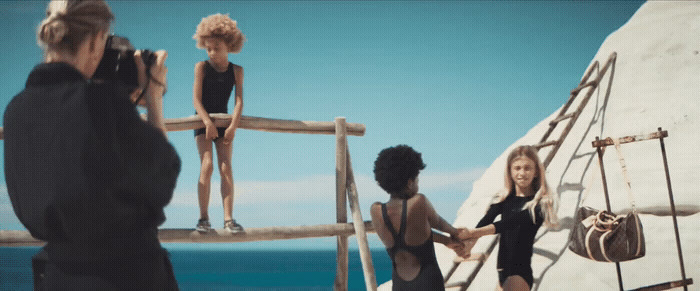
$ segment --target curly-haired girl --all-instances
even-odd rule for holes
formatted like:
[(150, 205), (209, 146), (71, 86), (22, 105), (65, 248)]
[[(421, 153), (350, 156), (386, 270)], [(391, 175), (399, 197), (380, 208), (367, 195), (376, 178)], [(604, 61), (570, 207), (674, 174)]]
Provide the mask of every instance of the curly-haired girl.
[[(221, 192), (224, 211), (224, 228), (232, 232), (242, 232), (244, 228), (233, 219), (233, 174), (231, 166), (232, 145), (236, 130), (239, 125), (243, 108), (243, 68), (228, 61), (228, 53), (236, 53), (240, 52), (245, 41), (245, 37), (237, 26), (237, 22), (231, 19), (228, 15), (215, 14), (203, 18), (199, 24), (193, 37), (197, 42), (197, 47), (206, 50), (209, 60), (198, 62), (195, 66), (193, 92), (193, 102), (196, 113), (202, 120), (206, 127), (194, 130), (195, 138), (200, 157), (201, 165), (198, 187), (198, 198), (200, 209), (200, 218), (196, 227), (198, 231), (209, 231), (211, 227), (208, 215), (208, 208), (210, 192), (211, 177), (213, 169), (212, 140), (216, 148), (217, 157), (221, 180)], [(228, 101), (235, 86), (235, 103), (231, 123), (226, 127), (216, 127), (209, 116), (209, 113), (228, 113)]]
[[(377, 234), (386, 247), (393, 264), (392, 281), (392, 290), (445, 290), (442, 274), (438, 265), (434, 249), (434, 242), (441, 243), (454, 250), (458, 255), (466, 257), (469, 250), (465, 245), (456, 240), (457, 236), (467, 229), (457, 229), (444, 220), (435, 210), (425, 195), (418, 193), (418, 177), (420, 170), (425, 168), (421, 155), (408, 145), (399, 145), (382, 150), (379, 154), (374, 167), (375, 178), (381, 188), (385, 190), (390, 196), (389, 202), (384, 203), (376, 202), (371, 207), (372, 222)], [(448, 233), (451, 237), (432, 232), (432, 228)]]

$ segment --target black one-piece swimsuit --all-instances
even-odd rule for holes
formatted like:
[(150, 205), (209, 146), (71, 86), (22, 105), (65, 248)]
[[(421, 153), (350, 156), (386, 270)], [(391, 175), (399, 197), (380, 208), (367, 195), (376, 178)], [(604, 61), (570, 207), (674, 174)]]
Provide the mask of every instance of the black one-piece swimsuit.
[[(228, 104), (235, 82), (235, 77), (233, 64), (229, 62), (226, 72), (219, 72), (214, 69), (208, 61), (205, 61), (205, 70), (202, 86), (202, 104), (207, 112), (208, 113), (228, 113)], [(227, 127), (217, 127), (218, 133), (218, 138), (223, 138), (226, 128)], [(205, 134), (206, 128), (194, 129), (194, 136)]]
[[(517, 275), (523, 278), (531, 289), (534, 283), (533, 272), (531, 266), (531, 260), (535, 235), (543, 223), (544, 218), (541, 214), (539, 205), (535, 207), (535, 221), (534, 224), (528, 209), (523, 209), (523, 205), (532, 200), (534, 196), (524, 197), (518, 197), (512, 192), (504, 201), (491, 205), (486, 214), (476, 226), (478, 228), (493, 223), (496, 229), (496, 233), (500, 234), (497, 264), (500, 285), (503, 285), (507, 277)], [(502, 216), (500, 221), (494, 222), (495, 218), (500, 214)]]
[[(403, 199), (403, 209), (400, 228), (397, 234), (389, 219), (387, 212), (386, 204), (382, 204), (382, 214), (386, 225), (391, 232), (394, 240), (394, 246), (386, 249), (392, 261), (393, 269), (392, 274), (393, 290), (445, 290), (442, 274), (439, 268), (435, 254), (432, 232), (427, 240), (420, 245), (414, 246), (407, 245), (404, 239), (405, 235), (406, 223), (407, 202)], [(407, 281), (400, 278), (396, 270), (395, 254), (400, 250), (405, 251), (415, 256), (419, 261), (421, 268), (418, 275), (413, 280)]]

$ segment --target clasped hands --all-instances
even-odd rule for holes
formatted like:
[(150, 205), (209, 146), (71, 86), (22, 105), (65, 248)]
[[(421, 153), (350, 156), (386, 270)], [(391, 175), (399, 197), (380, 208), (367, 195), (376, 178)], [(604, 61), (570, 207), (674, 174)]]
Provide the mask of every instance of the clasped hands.
[(459, 256), (465, 259), (471, 257), (471, 250), (474, 246), (480, 236), (476, 234), (473, 230), (469, 230), (468, 228), (457, 228), (458, 232), (457, 235), (451, 235), (451, 242), (445, 245), (454, 251)]

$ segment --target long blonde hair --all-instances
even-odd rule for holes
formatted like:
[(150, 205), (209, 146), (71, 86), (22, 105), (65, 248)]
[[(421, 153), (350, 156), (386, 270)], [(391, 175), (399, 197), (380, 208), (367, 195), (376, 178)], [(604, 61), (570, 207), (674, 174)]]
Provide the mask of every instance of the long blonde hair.
[(71, 54), (75, 54), (79, 46), (88, 36), (93, 35), (101, 31), (108, 31), (114, 16), (106, 2), (102, 0), (53, 0), (47, 5), (46, 17), (37, 28), (37, 40), (39, 45), (46, 51), (63, 51)]
[(556, 214), (559, 204), (558, 196), (550, 188), (546, 180), (545, 169), (543, 164), (538, 157), (537, 150), (532, 146), (525, 145), (519, 146), (512, 150), (508, 156), (504, 174), (504, 186), (495, 202), (502, 202), (510, 195), (515, 192), (515, 183), (512, 178), (510, 171), (511, 166), (515, 160), (521, 157), (526, 157), (533, 161), (536, 165), (536, 173), (532, 183), (533, 189), (536, 193), (533, 199), (525, 204), (523, 209), (528, 209), (534, 224), (536, 220), (535, 207), (540, 204), (541, 213), (544, 218), (544, 225), (550, 228), (558, 225), (558, 218)]

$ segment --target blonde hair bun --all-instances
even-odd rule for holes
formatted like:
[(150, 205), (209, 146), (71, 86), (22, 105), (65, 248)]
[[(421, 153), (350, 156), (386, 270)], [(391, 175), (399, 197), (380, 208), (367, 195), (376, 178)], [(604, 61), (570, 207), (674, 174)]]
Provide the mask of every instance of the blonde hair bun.
[(107, 3), (103, 0), (51, 0), (47, 6), (46, 17), (37, 28), (37, 42), (46, 52), (51, 51), (58, 51), (73, 54), (77, 52), (79, 46), (88, 36), (103, 31), (107, 32), (114, 17)]
[(39, 37), (40, 41), (48, 45), (52, 45), (60, 43), (68, 32), (69, 28), (65, 21), (61, 19), (55, 17), (47, 18), (41, 26)]

